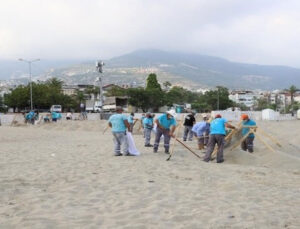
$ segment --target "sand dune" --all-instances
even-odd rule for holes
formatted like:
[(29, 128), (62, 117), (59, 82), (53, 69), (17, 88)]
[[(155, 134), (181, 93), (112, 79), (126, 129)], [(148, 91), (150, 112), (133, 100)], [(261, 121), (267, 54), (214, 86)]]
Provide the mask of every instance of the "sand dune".
[[(153, 154), (151, 148), (145, 148), (142, 136), (136, 128), (134, 138), (142, 156), (136, 157), (114, 157), (112, 139), (110, 132), (102, 133), (107, 124), (102, 121), (64, 121), (56, 123), (19, 127), (0, 127), (0, 182), (0, 228), (205, 228), (300, 228), (300, 166), (299, 133), (300, 121), (258, 122), (258, 125), (280, 141), (282, 148), (276, 146), (269, 140), (265, 139), (277, 152), (272, 152), (256, 139), (255, 144), (255, 154), (250, 154), (242, 151), (238, 148), (230, 152), (228, 147), (225, 151), (225, 164), (204, 163), (181, 146), (176, 145), (174, 156), (167, 162), (161, 145), (158, 154)], [(186, 143), (196, 151), (196, 141)]]

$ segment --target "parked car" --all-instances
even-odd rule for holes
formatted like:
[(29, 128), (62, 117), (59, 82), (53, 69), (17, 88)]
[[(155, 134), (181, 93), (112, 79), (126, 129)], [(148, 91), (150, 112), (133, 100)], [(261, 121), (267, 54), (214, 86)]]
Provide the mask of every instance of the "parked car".
[(50, 112), (57, 112), (61, 113), (62, 111), (62, 106), (60, 105), (52, 105), (50, 109)]

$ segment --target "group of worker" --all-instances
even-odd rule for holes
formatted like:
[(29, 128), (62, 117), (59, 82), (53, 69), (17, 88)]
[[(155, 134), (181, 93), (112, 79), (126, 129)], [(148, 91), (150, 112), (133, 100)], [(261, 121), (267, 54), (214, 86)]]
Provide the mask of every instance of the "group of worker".
[[(31, 111), (25, 114), (24, 113), (25, 122), (28, 123), (35, 124), (35, 121), (39, 120), (39, 112), (34, 110), (31, 110)], [(45, 123), (50, 122), (51, 119), (53, 123), (62, 118), (61, 114), (58, 112), (54, 112), (54, 111), (47, 114), (43, 117), (43, 119)]]
[[(185, 117), (184, 124), (184, 128), (183, 141), (192, 141), (195, 136), (198, 141), (198, 149), (202, 150), (206, 148), (206, 152), (203, 161), (209, 162), (216, 145), (218, 146), (216, 159), (218, 164), (224, 162), (223, 151), (225, 143), (226, 128), (235, 129), (233, 125), (229, 124), (227, 120), (223, 118), (218, 113), (210, 123), (207, 116), (203, 116), (203, 120), (197, 123), (196, 124), (195, 113), (190, 113)], [(175, 138), (174, 133), (177, 125), (176, 120), (176, 113), (173, 109), (159, 116), (156, 120), (150, 112), (142, 115), (141, 122), (144, 131), (145, 147), (153, 147), (153, 152), (158, 153), (159, 144), (162, 136), (164, 140), (164, 149), (166, 154), (169, 154), (170, 142), (171, 138)], [(128, 151), (128, 147), (126, 133), (127, 131), (132, 132), (135, 121), (136, 120), (132, 112), (129, 117), (123, 114), (123, 109), (117, 106), (116, 113), (109, 118), (108, 124), (112, 129), (113, 138), (115, 146), (115, 156), (125, 155), (129, 156), (132, 155)], [(248, 135), (243, 141), (241, 145), (242, 149), (251, 153), (253, 152), (253, 147), (254, 133), (248, 134), (249, 130), (249, 127), (242, 127), (242, 136)], [(248, 115), (242, 114), (243, 126), (255, 126), (256, 124), (253, 120), (249, 119)], [(155, 134), (155, 138), (153, 146), (150, 143), (152, 130)]]

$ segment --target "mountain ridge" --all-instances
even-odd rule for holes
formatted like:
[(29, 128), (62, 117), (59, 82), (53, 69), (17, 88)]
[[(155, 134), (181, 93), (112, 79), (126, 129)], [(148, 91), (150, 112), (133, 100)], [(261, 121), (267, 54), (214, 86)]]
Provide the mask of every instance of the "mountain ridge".
[[(170, 52), (153, 49), (149, 50), (137, 50), (105, 61), (103, 79), (105, 83), (144, 85), (148, 74), (153, 72), (157, 74), (159, 82), (169, 81), (174, 85), (181, 85), (185, 87), (192, 88), (206, 87), (210, 88), (218, 86), (224, 86), (233, 89), (264, 89), (269, 90), (286, 88), (293, 84), (300, 88), (300, 69), (286, 66), (274, 65), (263, 65), (242, 63), (234, 62), (218, 57), (190, 53)], [(95, 79), (100, 74), (96, 72), (94, 63), (91, 61), (84, 61), (84, 63), (67, 65), (63, 67), (55, 68), (55, 67), (34, 78), (41, 79), (56, 77), (62, 79), (68, 84), (85, 83), (95, 83)]]

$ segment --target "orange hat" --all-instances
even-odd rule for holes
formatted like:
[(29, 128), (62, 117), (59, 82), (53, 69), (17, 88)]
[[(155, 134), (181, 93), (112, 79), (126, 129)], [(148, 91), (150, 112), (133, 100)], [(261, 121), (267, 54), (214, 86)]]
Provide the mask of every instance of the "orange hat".
[(219, 118), (223, 117), (219, 114), (215, 115), (215, 118)]
[(248, 115), (246, 114), (242, 114), (241, 117), (242, 120), (246, 120), (249, 119)]

